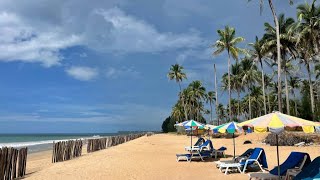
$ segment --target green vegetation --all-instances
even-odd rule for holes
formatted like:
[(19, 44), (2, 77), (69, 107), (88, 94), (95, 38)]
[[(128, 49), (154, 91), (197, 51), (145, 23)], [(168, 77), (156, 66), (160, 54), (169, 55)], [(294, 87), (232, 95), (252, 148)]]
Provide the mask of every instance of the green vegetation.
[[(172, 65), (168, 74), (169, 80), (175, 80), (179, 85), (180, 89), (177, 102), (172, 109), (171, 118), (175, 121), (180, 122), (187, 119), (192, 119), (205, 123), (204, 114), (210, 114), (210, 122), (216, 120), (215, 124), (220, 124), (232, 120), (245, 120), (263, 115), (273, 111), (277, 111), (311, 120), (320, 121), (320, 54), (319, 50), (320, 46), (320, 7), (315, 0), (297, 6), (297, 18), (286, 17), (283, 13), (277, 16), (272, 0), (268, 0), (269, 5), (274, 19), (274, 25), (267, 22), (264, 25), (264, 35), (260, 38), (256, 36), (254, 42), (250, 43), (246, 46), (243, 37), (237, 37), (235, 28), (226, 25), (224, 29), (217, 30), (218, 39), (213, 45), (213, 55), (220, 55), (223, 51), (227, 51), (228, 71), (223, 76), (221, 82), (221, 87), (216, 88), (224, 91), (228, 91), (228, 104), (224, 105), (216, 101), (218, 92), (211, 91), (207, 92), (200, 81), (193, 81), (186, 88), (182, 89), (181, 82), (187, 78), (187, 74), (183, 73), (183, 67), (178, 64)], [(213, 107), (216, 109), (216, 118), (213, 118)], [(262, 11), (264, 1), (260, 0), (260, 8)], [(232, 93), (235, 93), (237, 98), (233, 98)], [(241, 47), (248, 47), (248, 49), (242, 49)], [(206, 110), (207, 105), (211, 108)], [(231, 62), (231, 57), (235, 62)], [(291, 5), (293, 1), (289, 1)]]

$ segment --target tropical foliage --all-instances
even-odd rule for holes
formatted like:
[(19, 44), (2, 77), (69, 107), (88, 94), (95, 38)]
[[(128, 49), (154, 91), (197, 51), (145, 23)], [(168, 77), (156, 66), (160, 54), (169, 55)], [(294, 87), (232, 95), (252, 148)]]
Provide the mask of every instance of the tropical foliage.
[[(171, 80), (175, 80), (179, 84), (180, 90), (176, 104), (173, 106), (171, 116), (174, 120), (180, 122), (187, 119), (194, 119), (201, 122), (205, 122), (204, 117), (210, 117), (207, 122), (212, 121), (216, 124), (220, 124), (231, 120), (240, 121), (259, 116), (275, 111), (279, 111), (296, 116), (311, 120), (320, 121), (320, 27), (320, 6), (318, 0), (313, 0), (297, 5), (297, 18), (287, 17), (283, 14), (277, 15), (272, 0), (268, 0), (274, 19), (274, 23), (264, 23), (264, 34), (259, 38), (255, 35), (254, 41), (247, 46), (244, 42), (244, 38), (236, 36), (236, 29), (229, 26), (217, 31), (218, 38), (213, 45), (213, 56), (220, 56), (224, 50), (227, 54), (226, 60), (228, 63), (227, 72), (222, 73), (220, 93), (212, 91), (207, 92), (201, 81), (194, 81), (184, 88), (181, 87), (181, 83), (187, 76), (183, 71), (183, 67), (177, 64), (172, 66), (168, 75)], [(216, 97), (225, 92), (228, 94), (228, 99), (226, 104), (216, 102)], [(263, 7), (263, 1), (260, 2), (261, 8)], [(231, 62), (232, 58), (236, 62)]]

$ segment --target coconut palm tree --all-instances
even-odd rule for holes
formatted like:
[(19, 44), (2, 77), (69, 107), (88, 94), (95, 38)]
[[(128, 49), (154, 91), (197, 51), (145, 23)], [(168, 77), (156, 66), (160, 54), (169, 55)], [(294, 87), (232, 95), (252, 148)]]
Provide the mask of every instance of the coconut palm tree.
[(313, 116), (313, 120), (314, 118), (315, 110), (314, 89), (312, 81), (311, 72), (311, 64), (314, 60), (314, 57), (319, 50), (320, 30), (320, 7), (315, 5), (315, 1), (310, 5), (307, 3), (297, 6), (297, 14), (299, 22), (297, 29), (298, 38), (297, 39), (297, 47), (299, 51), (299, 55), (300, 63), (305, 65), (308, 73), (309, 88), (311, 104), (311, 109)]
[(257, 81), (258, 73), (257, 68), (253, 61), (248, 58), (244, 58), (241, 62), (242, 72), (241, 81), (242, 85), (246, 87), (249, 92), (248, 95), (248, 103), (249, 109), (248, 107), (249, 113), (249, 118), (251, 119), (252, 112), (251, 103), (251, 95), (250, 97), (251, 91), (250, 93), (251, 88)]
[[(286, 71), (287, 66), (286, 66), (288, 59), (297, 57), (296, 56), (297, 52), (295, 44), (296, 44), (294, 34), (295, 33), (291, 30), (295, 23), (293, 18), (285, 18), (284, 14), (280, 14), (278, 20), (279, 24), (280, 38), (281, 47), (280, 49), (281, 57), (282, 59), (281, 64), (275, 63), (275, 65), (283, 67), (281, 68), (282, 72), (284, 73), (286, 86), (286, 96), (287, 102), (286, 100), (287, 113), (289, 113), (290, 106), (289, 102), (289, 98), (287, 82), (287, 73), (286, 75), (287, 69)], [(264, 51), (270, 52), (273, 59), (277, 56), (277, 41), (276, 32), (275, 28), (270, 25), (269, 23), (265, 23), (265, 33), (263, 37), (264, 43), (263, 47)], [(280, 109), (282, 108), (281, 106)]]
[(252, 86), (250, 89), (251, 94), (250, 92), (251, 99), (253, 106), (253, 116), (254, 114), (253, 118), (263, 115), (261, 113), (262, 109), (261, 111), (261, 105), (263, 104), (262, 91), (261, 87), (256, 86)]
[[(275, 25), (276, 38), (277, 54), (278, 73), (278, 78), (277, 78), (279, 83), (278, 84), (278, 107), (280, 112), (282, 112), (281, 87), (281, 63), (280, 40), (280, 35), (279, 24), (277, 16), (274, 5), (272, 0), (268, 0), (268, 3), (272, 13)], [(259, 0), (260, 2), (260, 13), (261, 13), (263, 8), (264, 2), (263, 0)], [(293, 4), (293, 0), (289, 0), (289, 3), (292, 4)], [(249, 0), (247, 1), (251, 1), (253, 0)]]
[(300, 86), (300, 79), (298, 77), (294, 77), (290, 76), (289, 81), (290, 91), (294, 98), (293, 101), (294, 101), (295, 109), (295, 116), (298, 116), (298, 114), (297, 101), (295, 93), (295, 89), (299, 88)]
[(177, 119), (179, 123), (180, 122), (182, 121), (182, 117), (184, 116), (184, 112), (182, 104), (181, 106), (181, 101), (178, 101), (174, 106), (172, 109), (171, 117), (175, 119), (176, 121)]
[[(178, 83), (180, 91), (180, 92), (182, 91), (181, 86), (181, 82), (185, 79), (187, 79), (187, 77), (185, 73), (183, 71), (184, 68), (178, 64), (175, 64), (171, 66), (170, 69), (169, 73), (167, 75), (170, 80), (175, 80), (177, 84)], [(182, 93), (181, 92), (182, 103), (182, 107), (183, 105), (185, 118), (187, 121), (188, 117), (186, 109), (184, 97)]]
[[(214, 54), (217, 55), (221, 54), (222, 52), (226, 50), (228, 55), (228, 90), (229, 100), (229, 104), (231, 104), (231, 84), (230, 77), (231, 59), (231, 55), (233, 59), (238, 60), (239, 56), (239, 53), (245, 53), (245, 51), (237, 46), (238, 46), (238, 44), (244, 41), (244, 37), (236, 37), (234, 28), (227, 26), (226, 26), (224, 30), (217, 30), (217, 32), (219, 36), (219, 40), (217, 40), (213, 46), (215, 49)], [(230, 118), (232, 116), (231, 111), (231, 106), (229, 106), (229, 114)]]
[(193, 105), (195, 108), (195, 114), (194, 119), (199, 120), (201, 111), (200, 112), (202, 102), (201, 101), (205, 99), (207, 94), (206, 95), (206, 90), (204, 86), (203, 88), (202, 82), (197, 80), (190, 83), (187, 89), (189, 90), (189, 95)]
[(267, 107), (266, 102), (265, 87), (264, 72), (263, 63), (263, 59), (266, 53), (266, 52), (263, 51), (263, 44), (262, 40), (258, 40), (260, 39), (256, 36), (255, 41), (254, 43), (249, 43), (249, 44), (252, 48), (253, 49), (249, 51), (251, 56), (255, 62), (259, 63), (261, 68), (261, 78), (263, 94), (264, 106), (264, 113), (267, 114)]
[(212, 118), (213, 113), (212, 106), (213, 102), (216, 100), (215, 96), (215, 92), (213, 91), (209, 91), (207, 94), (206, 98), (206, 102), (209, 103), (210, 107), (210, 120), (212, 123), (213, 120), (213, 116)]
[(307, 43), (310, 50), (316, 52), (320, 51), (319, 50), (320, 44), (320, 5), (316, 6), (318, 5), (315, 4), (317, 0), (313, 0), (311, 5), (307, 2), (304, 3), (306, 4), (301, 4), (297, 6), (297, 15), (299, 22), (299, 26), (300, 28), (298, 36), (298, 42), (303, 41), (307, 39)]
[(237, 98), (238, 102), (237, 111), (237, 118), (241, 117), (240, 116), (241, 103), (240, 102), (240, 94), (244, 89), (244, 87), (242, 83), (242, 73), (243, 71), (240, 63), (236, 63), (231, 66), (231, 71), (230, 75), (231, 81), (231, 90), (237, 92)]
[(223, 104), (220, 103), (218, 106), (217, 110), (218, 114), (218, 117), (217, 117), (222, 123), (223, 121), (226, 117), (226, 110), (223, 105)]

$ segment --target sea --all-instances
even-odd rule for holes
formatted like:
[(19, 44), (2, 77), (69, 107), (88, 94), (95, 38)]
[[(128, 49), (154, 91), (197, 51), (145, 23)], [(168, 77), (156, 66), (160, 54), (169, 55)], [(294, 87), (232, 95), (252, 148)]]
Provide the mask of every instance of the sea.
[(49, 150), (52, 150), (52, 145), (54, 141), (62, 141), (78, 139), (84, 140), (91, 138), (95, 138), (102, 137), (120, 135), (129, 134), (132, 132), (119, 132), (115, 133), (92, 133), (70, 134), (0, 134), (0, 148), (3, 147), (12, 147), (17, 148), (28, 147), (28, 152), (31, 153)]

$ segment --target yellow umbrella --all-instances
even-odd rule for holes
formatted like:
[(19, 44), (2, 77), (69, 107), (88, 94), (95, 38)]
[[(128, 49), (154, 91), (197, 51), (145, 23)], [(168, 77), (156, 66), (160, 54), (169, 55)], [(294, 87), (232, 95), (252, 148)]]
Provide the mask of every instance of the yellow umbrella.
[(271, 132), (276, 134), (276, 139), (278, 166), (278, 174), (280, 180), (280, 170), (279, 161), (278, 140), (278, 134), (284, 131), (286, 127), (301, 127), (304, 132), (307, 133), (312, 133), (315, 131), (315, 127), (320, 126), (320, 124), (314, 122), (291, 116), (278, 112), (272, 112), (272, 113), (246, 121), (243, 122), (238, 124), (240, 126), (250, 127), (254, 128), (254, 132), (260, 133), (263, 132)]

